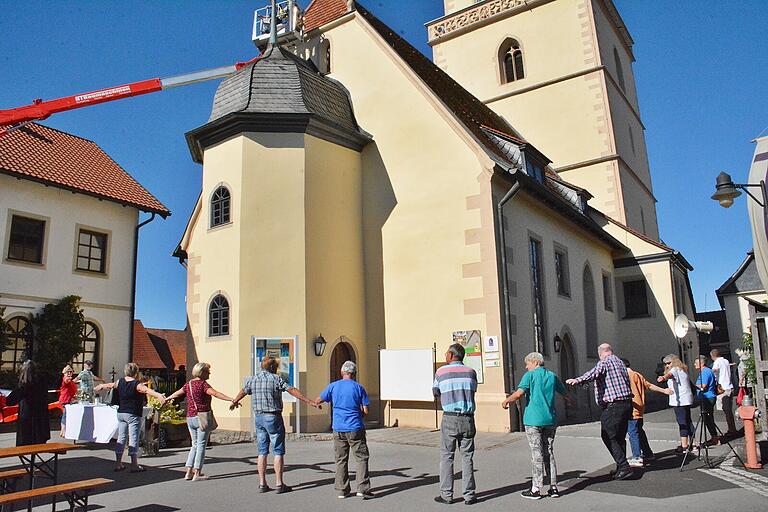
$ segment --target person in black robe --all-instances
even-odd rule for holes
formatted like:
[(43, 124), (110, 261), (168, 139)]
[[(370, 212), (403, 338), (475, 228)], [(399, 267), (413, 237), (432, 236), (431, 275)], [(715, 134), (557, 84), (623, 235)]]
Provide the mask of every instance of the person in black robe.
[(19, 405), (18, 412), (16, 446), (46, 443), (50, 438), (50, 424), (48, 410), (47, 385), (45, 377), (37, 371), (35, 363), (28, 359), (22, 366), (18, 385), (7, 398), (7, 405)]

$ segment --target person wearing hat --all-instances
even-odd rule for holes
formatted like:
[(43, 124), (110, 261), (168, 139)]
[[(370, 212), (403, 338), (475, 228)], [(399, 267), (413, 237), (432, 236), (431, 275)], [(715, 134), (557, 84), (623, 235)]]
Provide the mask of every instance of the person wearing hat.
[(93, 362), (90, 360), (85, 360), (83, 369), (74, 380), (74, 382), (78, 383), (80, 392), (88, 397), (93, 398), (94, 394), (94, 380), (104, 384), (104, 379), (93, 374), (92, 370), (93, 366)]
[(369, 398), (364, 387), (355, 381), (358, 366), (352, 361), (345, 361), (341, 367), (341, 379), (330, 383), (314, 402), (317, 406), (324, 402), (332, 403), (332, 424), (336, 465), (335, 488), (339, 493), (338, 497), (342, 499), (351, 496), (348, 466), (349, 456), (351, 451), (357, 463), (356, 477), (357, 489), (356, 495), (364, 499), (372, 499), (374, 495), (371, 490), (368, 466), (369, 456), (363, 419), (368, 413)]

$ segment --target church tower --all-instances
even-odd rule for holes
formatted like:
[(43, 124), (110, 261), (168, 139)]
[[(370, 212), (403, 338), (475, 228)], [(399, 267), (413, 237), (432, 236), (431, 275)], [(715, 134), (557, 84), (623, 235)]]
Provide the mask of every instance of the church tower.
[(590, 204), (607, 215), (655, 240), (659, 238), (654, 195), (633, 73), (633, 41), (612, 0), (445, 0), (445, 16), (427, 24), (434, 62), (483, 102), (502, 116), (553, 160), (552, 167), (567, 181), (588, 190), (594, 197)]

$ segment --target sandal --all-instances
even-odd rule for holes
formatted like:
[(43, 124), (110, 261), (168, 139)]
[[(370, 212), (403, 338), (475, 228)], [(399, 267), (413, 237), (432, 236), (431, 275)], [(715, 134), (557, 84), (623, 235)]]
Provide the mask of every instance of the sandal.
[(197, 475), (192, 478), (192, 481), (208, 480), (211, 478), (207, 475)]

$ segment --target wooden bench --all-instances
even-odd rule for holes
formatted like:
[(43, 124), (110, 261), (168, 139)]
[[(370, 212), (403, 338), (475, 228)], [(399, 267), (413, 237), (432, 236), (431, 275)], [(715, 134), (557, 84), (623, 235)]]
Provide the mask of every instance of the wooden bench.
[(46, 497), (55, 497), (62, 494), (66, 499), (70, 507), (70, 511), (74, 511), (77, 506), (83, 507), (87, 511), (89, 491), (113, 483), (113, 480), (101, 478), (92, 479), (60, 484), (0, 495), (0, 506), (25, 501), (30, 501), (35, 498)]
[(21, 478), (29, 475), (28, 471), (24, 468), (19, 468), (2, 471), (0, 471), (0, 494), (5, 494), (14, 490), (16, 481)]

